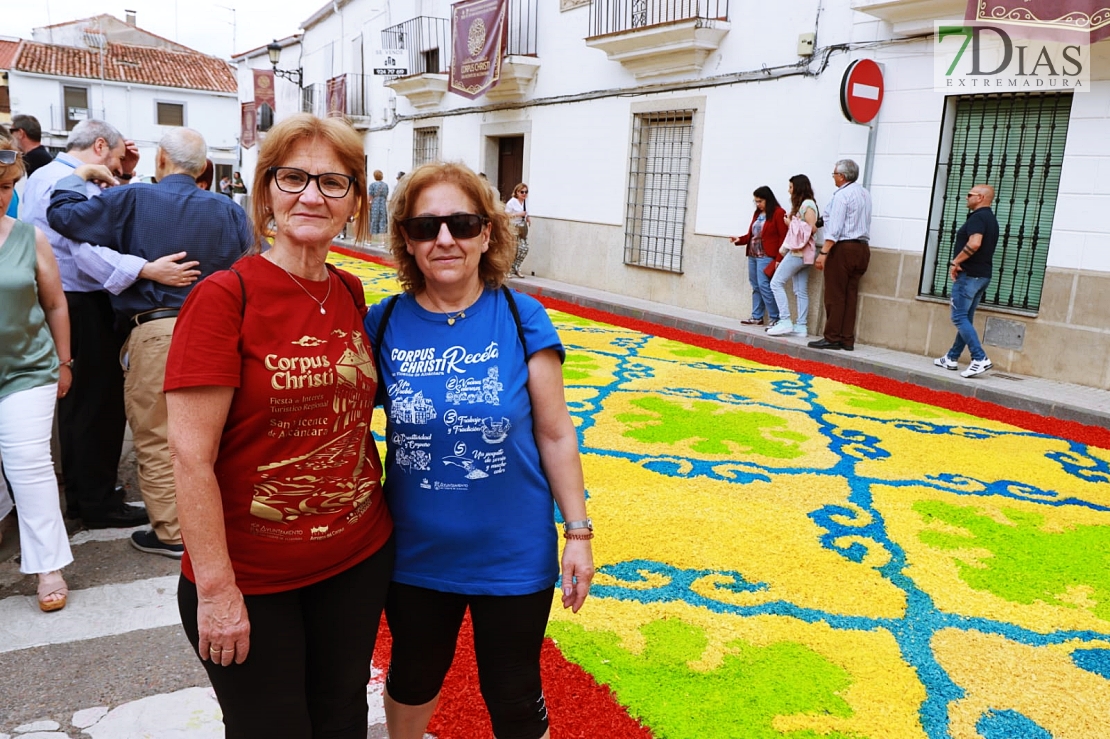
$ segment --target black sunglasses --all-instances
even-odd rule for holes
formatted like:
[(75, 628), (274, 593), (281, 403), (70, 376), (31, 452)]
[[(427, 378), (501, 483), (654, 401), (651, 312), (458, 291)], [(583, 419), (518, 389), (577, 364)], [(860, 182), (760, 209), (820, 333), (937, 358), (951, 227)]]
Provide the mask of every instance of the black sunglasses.
[(8, 149), (0, 149), (0, 165), (10, 165), (15, 163), (20, 154), (20, 152)]
[(410, 218), (400, 222), (406, 235), (413, 241), (428, 241), (436, 239), (443, 224), (446, 224), (451, 235), (457, 239), (467, 239), (477, 237), (489, 221), (486, 217), (474, 214), (464, 213), (460, 213), (444, 216), (422, 216)]

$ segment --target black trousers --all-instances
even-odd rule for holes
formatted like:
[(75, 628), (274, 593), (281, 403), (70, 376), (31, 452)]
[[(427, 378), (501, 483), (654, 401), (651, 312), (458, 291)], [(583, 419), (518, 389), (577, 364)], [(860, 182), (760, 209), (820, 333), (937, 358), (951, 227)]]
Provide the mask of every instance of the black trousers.
[(454, 657), (460, 629), (466, 610), (470, 609), (480, 689), (497, 739), (539, 739), (549, 727), (546, 705), (542, 689), (540, 665), (541, 650), (552, 603), (552, 588), (522, 596), (489, 596), (449, 593), (393, 582), (390, 587), (386, 608), (387, 619), (393, 640), (391, 660), (386, 683), (387, 692), (392, 699), (403, 705), (421, 705), (433, 699), (440, 691)]
[(125, 431), (125, 419), (123, 395), (123, 375), (119, 360), (122, 337), (114, 328), (114, 314), (106, 292), (66, 292), (71, 330), (71, 351), (74, 359), (72, 388), (58, 403), (59, 441), (68, 513), (96, 518), (122, 503), (122, 495), (115, 492), (118, 470)]
[[(370, 680), (371, 662), (394, 560), (395, 544), (393, 538), (368, 559), (331, 578), (300, 589), (266, 595), (244, 596), (250, 627), (250, 648), (245, 662), (225, 667), (202, 661), (224, 713), (225, 739), (365, 739), (368, 731), (367, 686)], [(182, 576), (179, 581), (178, 602), (184, 630), (195, 652), (199, 646), (197, 586)]]

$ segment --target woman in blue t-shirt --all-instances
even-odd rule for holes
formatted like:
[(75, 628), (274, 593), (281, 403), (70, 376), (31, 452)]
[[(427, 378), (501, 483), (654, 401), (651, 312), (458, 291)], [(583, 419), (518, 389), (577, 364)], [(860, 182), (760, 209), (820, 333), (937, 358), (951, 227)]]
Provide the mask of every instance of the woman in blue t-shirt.
[(378, 356), (387, 420), (386, 498), (394, 518), (398, 557), (385, 611), (394, 641), (385, 699), (388, 730), (393, 739), (421, 738), (437, 704), (465, 612), (470, 609), (482, 691), (497, 738), (539, 739), (550, 734), (539, 669), (540, 651), (559, 571), (553, 500), (566, 522), (562, 570), (562, 605), (577, 612), (587, 596), (594, 569), (576, 431), (566, 407), (561, 369), (564, 349), (543, 307), (535, 299), (501, 288), (514, 258), (515, 243), (504, 211), (485, 182), (462, 164), (434, 163), (411, 172), (395, 193), (390, 216), (390, 247), (404, 292), (373, 307), (365, 322)]

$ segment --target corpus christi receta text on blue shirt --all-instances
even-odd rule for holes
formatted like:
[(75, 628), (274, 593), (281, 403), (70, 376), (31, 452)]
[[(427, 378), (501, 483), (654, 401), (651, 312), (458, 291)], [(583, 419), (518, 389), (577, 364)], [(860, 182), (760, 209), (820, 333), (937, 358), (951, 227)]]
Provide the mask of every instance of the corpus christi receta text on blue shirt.
[(468, 353), (465, 347), (458, 345), (446, 349), (439, 357), (434, 347), (410, 350), (395, 348), (390, 352), (390, 358), (400, 363), (396, 371), (397, 375), (421, 376), (430, 375), (441, 375), (450, 373), (463, 374), (467, 373), (466, 365), (480, 364), (499, 358), (497, 341), (493, 341), (480, 353)]

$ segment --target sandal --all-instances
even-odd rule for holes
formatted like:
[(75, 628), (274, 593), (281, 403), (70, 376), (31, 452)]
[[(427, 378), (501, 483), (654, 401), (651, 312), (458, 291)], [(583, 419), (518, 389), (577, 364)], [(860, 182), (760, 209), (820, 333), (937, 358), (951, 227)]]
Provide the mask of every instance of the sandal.
[(763, 319), (758, 319), (754, 318), (745, 319), (740, 322), (743, 325), (760, 325), (763, 323)]
[(37, 597), (40, 610), (44, 612), (51, 612), (60, 610), (65, 607), (69, 590), (59, 570), (46, 573), (39, 573), (38, 578)]

